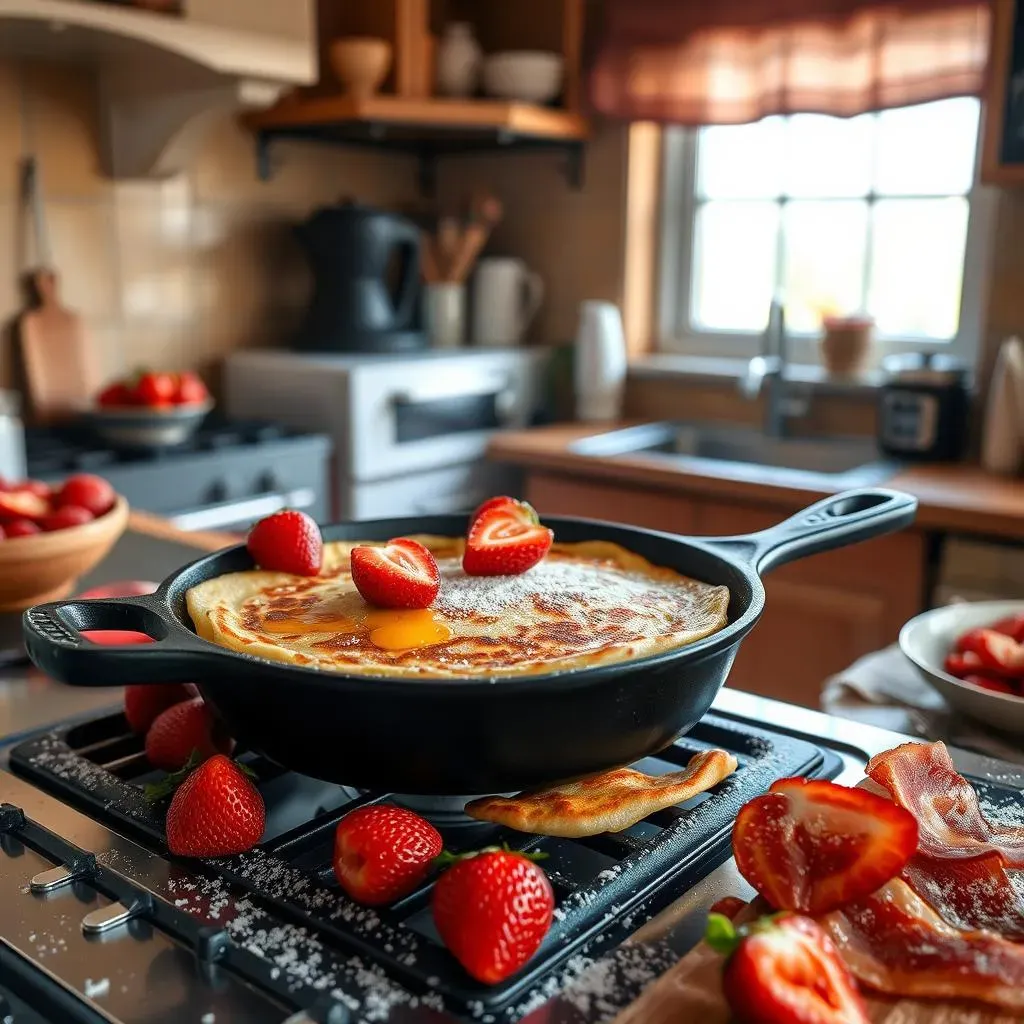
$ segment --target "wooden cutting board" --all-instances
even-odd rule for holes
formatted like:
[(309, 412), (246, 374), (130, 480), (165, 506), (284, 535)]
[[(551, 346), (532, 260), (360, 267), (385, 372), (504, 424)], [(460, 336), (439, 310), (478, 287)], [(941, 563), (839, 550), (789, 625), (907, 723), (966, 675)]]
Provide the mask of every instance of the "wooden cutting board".
[[(730, 1024), (731, 1020), (720, 986), (722, 957), (702, 943), (642, 992), (641, 996), (615, 1018), (614, 1024)], [(1022, 1017), (1007, 1013), (1000, 1013), (973, 1005), (905, 999), (868, 998), (867, 1003), (873, 1024), (1020, 1024)]]
[(33, 413), (36, 420), (47, 421), (73, 416), (97, 391), (101, 383), (97, 354), (92, 348), (82, 318), (61, 304), (56, 274), (49, 270), (39, 270), (32, 277), (38, 305), (21, 314), (18, 327), (22, 357)]

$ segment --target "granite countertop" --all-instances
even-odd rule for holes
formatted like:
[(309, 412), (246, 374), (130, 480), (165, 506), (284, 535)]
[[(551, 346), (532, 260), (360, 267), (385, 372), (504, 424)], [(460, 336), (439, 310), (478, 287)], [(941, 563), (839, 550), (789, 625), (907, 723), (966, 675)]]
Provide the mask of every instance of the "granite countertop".
[[(498, 434), (491, 443), (488, 454), (492, 459), (516, 464), (524, 468), (643, 486), (703, 498), (741, 501), (793, 511), (825, 495), (825, 491), (773, 482), (771, 467), (764, 467), (764, 480), (726, 478), (713, 473), (682, 470), (664, 462), (639, 456), (594, 457), (573, 452), (570, 447), (577, 440), (632, 423), (602, 425), (571, 423)], [(1024, 541), (1024, 480), (994, 476), (975, 466), (964, 464), (923, 464), (903, 469), (882, 485), (914, 494), (920, 502), (916, 526), (934, 531), (969, 533)]]

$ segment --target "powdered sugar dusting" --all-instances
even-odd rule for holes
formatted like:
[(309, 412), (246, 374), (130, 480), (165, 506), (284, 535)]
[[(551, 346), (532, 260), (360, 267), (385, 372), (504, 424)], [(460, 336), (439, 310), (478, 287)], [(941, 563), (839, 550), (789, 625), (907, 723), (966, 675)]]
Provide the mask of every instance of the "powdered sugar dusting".
[(529, 571), (516, 576), (467, 576), (456, 558), (439, 560), (443, 584), (434, 606), (441, 612), (457, 617), (469, 614), (500, 617), (518, 609), (535, 616), (537, 603), (568, 611), (575, 604), (591, 609), (633, 608), (658, 599), (667, 620), (682, 614), (692, 615), (708, 604), (709, 595), (721, 589), (684, 579), (658, 579), (643, 573), (621, 569), (611, 564), (563, 558), (551, 555)]

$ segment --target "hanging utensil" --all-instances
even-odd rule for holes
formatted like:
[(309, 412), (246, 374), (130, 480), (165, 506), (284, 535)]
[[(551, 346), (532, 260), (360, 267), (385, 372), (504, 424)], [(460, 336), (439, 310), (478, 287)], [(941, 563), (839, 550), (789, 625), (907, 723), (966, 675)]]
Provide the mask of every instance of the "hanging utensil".
[(78, 314), (64, 306), (60, 300), (57, 274), (53, 266), (52, 253), (39, 184), (38, 166), (34, 157), (28, 157), (22, 164), (22, 199), (24, 213), (31, 222), (35, 248), (35, 259), (30, 259), (26, 243), (25, 266), (33, 306), (24, 312), (18, 321), (18, 336), (31, 405), (36, 420), (46, 421), (70, 417), (81, 411), (98, 389), (100, 382), (98, 357), (89, 340), (84, 323)]

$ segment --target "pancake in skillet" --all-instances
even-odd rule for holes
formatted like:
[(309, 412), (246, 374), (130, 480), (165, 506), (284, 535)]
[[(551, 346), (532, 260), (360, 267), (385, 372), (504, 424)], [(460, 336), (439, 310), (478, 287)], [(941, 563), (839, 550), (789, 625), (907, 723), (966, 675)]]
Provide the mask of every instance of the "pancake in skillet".
[(325, 544), (322, 575), (311, 579), (261, 569), (229, 574), (202, 583), (187, 592), (187, 608), (200, 637), (240, 652), (310, 668), (354, 674), (418, 677), (518, 675), (562, 671), (633, 659), (689, 644), (720, 630), (727, 622), (728, 588), (697, 582), (605, 541), (555, 545), (541, 563), (519, 576), (467, 576), (461, 569), (462, 539), (417, 536), (435, 555), (442, 575), (441, 591), (430, 610), (390, 611), (370, 608), (354, 588), (349, 571), (349, 553), (358, 542)]

